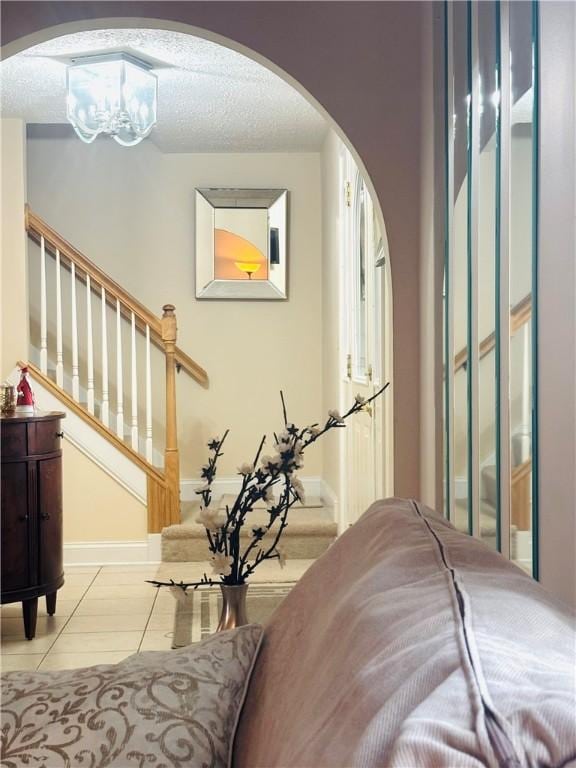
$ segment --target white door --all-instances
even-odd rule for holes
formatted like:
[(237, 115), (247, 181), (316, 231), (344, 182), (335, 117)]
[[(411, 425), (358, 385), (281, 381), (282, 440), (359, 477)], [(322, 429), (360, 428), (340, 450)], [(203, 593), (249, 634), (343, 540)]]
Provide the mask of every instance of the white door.
[[(365, 184), (350, 155), (346, 152), (341, 166), (344, 174), (343, 232), (342, 267), (344, 277), (343, 286), (343, 312), (341, 318), (342, 349), (346, 357), (343, 362), (342, 407), (348, 409), (357, 393), (368, 399), (383, 383), (383, 354), (384, 350), (383, 303), (385, 272), (385, 245), (376, 218), (373, 204)], [(349, 421), (344, 436), (345, 450), (342, 521), (345, 527), (356, 521), (372, 502), (384, 495), (384, 451), (383, 444), (385, 408), (380, 397), (372, 405)], [(391, 397), (388, 391), (383, 398)]]

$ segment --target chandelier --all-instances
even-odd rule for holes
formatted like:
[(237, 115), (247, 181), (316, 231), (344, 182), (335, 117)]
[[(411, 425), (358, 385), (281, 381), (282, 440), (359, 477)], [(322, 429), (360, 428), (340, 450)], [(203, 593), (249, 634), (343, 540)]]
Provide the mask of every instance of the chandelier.
[(77, 58), (67, 67), (67, 118), (82, 141), (90, 144), (101, 132), (111, 136), (122, 146), (135, 146), (149, 134), (157, 119), (157, 78), (147, 63), (124, 53), (114, 53)]

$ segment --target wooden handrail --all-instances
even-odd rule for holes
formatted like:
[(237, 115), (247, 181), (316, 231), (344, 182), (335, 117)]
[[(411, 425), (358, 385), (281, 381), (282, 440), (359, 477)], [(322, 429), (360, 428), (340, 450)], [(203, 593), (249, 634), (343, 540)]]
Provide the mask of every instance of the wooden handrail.
[[(512, 308), (510, 312), (510, 334), (514, 335), (517, 331), (521, 327), (528, 322), (531, 316), (532, 303), (531, 302), (531, 293), (525, 297)], [(496, 342), (496, 336), (494, 331), (481, 341), (479, 347), (479, 360), (481, 360), (495, 348)], [(468, 348), (464, 347), (456, 355), (454, 359), (454, 374), (467, 365), (468, 357)]]
[[(159, 349), (164, 349), (162, 337), (162, 323), (160, 319), (124, 289), (88, 258), (74, 247), (37, 215), (31, 211), (27, 204), (25, 211), (25, 223), (28, 234), (36, 240), (43, 237), (46, 243), (53, 249), (58, 249), (60, 256), (74, 264), (76, 268), (76, 275), (85, 282), (85, 275), (90, 275), (91, 282), (104, 287), (110, 301), (118, 299), (125, 317), (133, 311), (139, 330), (144, 331), (147, 324), (150, 328), (151, 340)], [(204, 387), (208, 387), (208, 376), (205, 370), (181, 349), (176, 346), (174, 351), (177, 370), (183, 369), (196, 381)]]
[(522, 480), (531, 473), (532, 465), (532, 461), (530, 457), (522, 463), (514, 467), (513, 468), (511, 474), (511, 484), (513, 485)]

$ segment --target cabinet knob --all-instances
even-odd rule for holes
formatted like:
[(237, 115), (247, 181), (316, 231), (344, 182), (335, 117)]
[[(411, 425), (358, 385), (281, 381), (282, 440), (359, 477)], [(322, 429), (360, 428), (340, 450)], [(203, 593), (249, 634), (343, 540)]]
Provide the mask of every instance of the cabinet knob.
[(50, 513), (41, 513), (40, 515), (41, 519), (46, 520), (48, 520), (50, 517)]
[(26, 521), (29, 519), (29, 515), (27, 514), (23, 514), (19, 515), (19, 520), (22, 521)]
[(55, 433), (55, 437), (59, 438), (63, 438), (64, 437), (64, 433), (62, 430), (61, 432), (57, 432)]

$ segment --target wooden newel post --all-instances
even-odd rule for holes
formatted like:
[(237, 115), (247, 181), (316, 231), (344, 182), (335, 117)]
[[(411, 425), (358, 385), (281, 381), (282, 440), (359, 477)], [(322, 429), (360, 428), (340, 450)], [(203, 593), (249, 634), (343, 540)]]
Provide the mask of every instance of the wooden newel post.
[(174, 305), (167, 304), (163, 306), (162, 325), (162, 339), (164, 347), (166, 360), (166, 431), (165, 454), (165, 473), (167, 486), (166, 499), (166, 525), (180, 523), (180, 485), (179, 456), (177, 434), (176, 404), (175, 351), (177, 335), (177, 325)]

